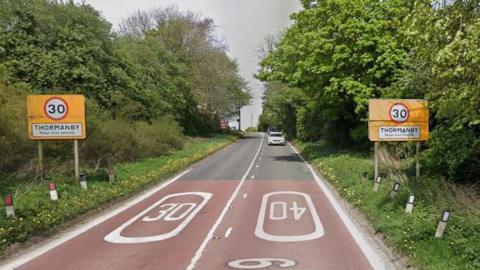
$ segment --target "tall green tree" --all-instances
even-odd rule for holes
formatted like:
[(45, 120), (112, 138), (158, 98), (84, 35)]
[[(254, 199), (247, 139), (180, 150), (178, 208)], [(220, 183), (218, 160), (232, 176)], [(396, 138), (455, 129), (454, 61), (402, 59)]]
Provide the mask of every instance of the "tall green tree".
[(403, 41), (410, 47), (410, 55), (407, 69), (402, 73), (398, 81), (392, 88), (391, 95), (415, 98), (424, 98), (428, 100), (432, 118), (431, 125), (432, 133), (425, 159), (428, 169), (433, 173), (440, 173), (453, 180), (470, 181), (480, 178), (480, 78), (478, 66), (480, 62), (480, 12), (478, 1), (468, 0), (443, 2), (416, 1), (412, 12), (406, 17), (402, 26)]
[(50, 1), (16, 0), (0, 0), (0, 61), (10, 70), (12, 82), (24, 82), (29, 84), (36, 92), (43, 93), (55, 91), (78, 93), (83, 93), (95, 99), (104, 106), (109, 106), (111, 96), (116, 86), (116, 61), (112, 51), (112, 44), (111, 25), (101, 17), (98, 12), (88, 5), (77, 4), (72, 1), (61, 3)]
[[(307, 8), (291, 16), (296, 21), (286, 32), (273, 51), (261, 63), (261, 69), (257, 77), (266, 81), (279, 80), (293, 87), (301, 88), (315, 104), (310, 105), (321, 109), (312, 115), (319, 115), (325, 120), (324, 125), (330, 129), (336, 140), (348, 141), (352, 139), (365, 140), (367, 135), (358, 138), (356, 129), (365, 129), (365, 123), (361, 121), (366, 118), (368, 99), (380, 96), (386, 87), (390, 86), (398, 69), (404, 67), (408, 52), (397, 39), (397, 32), (405, 11), (402, 1), (384, 1), (364, 0), (358, 1), (336, 0), (320, 0), (316, 8), (309, 8), (307, 2), (303, 2)], [(308, 110), (312, 113), (316, 110)]]

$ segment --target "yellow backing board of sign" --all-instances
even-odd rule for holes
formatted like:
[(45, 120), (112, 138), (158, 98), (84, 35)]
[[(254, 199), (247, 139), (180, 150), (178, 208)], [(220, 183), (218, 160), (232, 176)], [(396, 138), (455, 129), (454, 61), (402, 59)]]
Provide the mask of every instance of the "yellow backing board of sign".
[(404, 99), (373, 99), (369, 101), (369, 139), (372, 141), (427, 141), (429, 137), (429, 114), (426, 101), (422, 100)]
[(83, 95), (29, 95), (27, 98), (28, 122), (28, 126), (29, 138), (33, 140), (63, 140), (86, 139), (85, 103), (85, 99)]

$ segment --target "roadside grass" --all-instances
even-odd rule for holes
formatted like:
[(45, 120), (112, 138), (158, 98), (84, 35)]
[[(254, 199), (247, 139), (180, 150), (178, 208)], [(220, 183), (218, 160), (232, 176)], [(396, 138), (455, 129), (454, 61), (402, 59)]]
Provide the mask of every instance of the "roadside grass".
[[(349, 150), (339, 150), (321, 143), (305, 143), (297, 142), (296, 144), (306, 159), (320, 171), (326, 179), (336, 187), (340, 195), (364, 213), (374, 227), (375, 231), (384, 235), (386, 244), (408, 256), (413, 267), (421, 269), (480, 269), (480, 211), (478, 193), (465, 187), (458, 187), (436, 178), (422, 178), (416, 185), (413, 178), (407, 172), (413, 170), (404, 167), (398, 168), (402, 173), (384, 169), (390, 173), (385, 175), (378, 192), (373, 192), (373, 155), (364, 152)], [(434, 237), (438, 221), (444, 209), (451, 209), (451, 216), (444, 237), (438, 240)], [(408, 198), (411, 193), (415, 193), (415, 206), (412, 214), (407, 216), (404, 212)], [(400, 191), (392, 200), (390, 193), (393, 182), (403, 178)], [(362, 172), (368, 172), (368, 181), (362, 181)], [(402, 163), (409, 163), (413, 164), (413, 160), (407, 160)]]
[[(109, 184), (107, 173), (93, 173), (87, 177), (88, 189), (84, 190), (68, 176), (59, 176), (52, 179), (46, 179), (42, 182), (38, 181), (25, 183), (0, 182), (0, 189), (3, 196), (8, 193), (13, 194), (16, 212), (16, 217), (8, 220), (5, 215), (4, 200), (0, 202), (0, 245), (0, 255), (4, 255), (7, 249), (15, 243), (24, 242), (33, 236), (48, 236), (57, 230), (58, 226), (91, 210), (98, 208), (107, 203), (131, 195), (144, 188), (162, 181), (166, 178), (228, 145), (238, 137), (231, 135), (219, 135), (208, 139), (200, 138), (192, 138), (182, 150), (176, 150), (167, 155), (131, 163), (119, 164), (115, 166), (116, 180), (113, 184)], [(50, 201), (48, 186), (49, 181), (55, 181), (59, 195), (59, 200), (55, 202)]]

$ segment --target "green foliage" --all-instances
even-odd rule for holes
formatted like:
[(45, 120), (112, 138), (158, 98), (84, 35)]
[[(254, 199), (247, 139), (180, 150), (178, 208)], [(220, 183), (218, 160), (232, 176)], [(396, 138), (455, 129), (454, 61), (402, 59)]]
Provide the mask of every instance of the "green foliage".
[(35, 148), (33, 144), (29, 143), (27, 136), (27, 124), (26, 97), (26, 93), (15, 88), (6, 86), (0, 82), (0, 152), (2, 156), (0, 160), (0, 172), (7, 172), (15, 170), (21, 165), (27, 165), (23, 162), (32, 157)]
[(177, 123), (171, 120), (165, 119), (159, 119), (150, 124), (145, 122), (136, 122), (132, 123), (122, 120), (104, 120), (93, 118), (88, 121), (90, 136), (81, 146), (81, 150), (87, 160), (95, 161), (104, 158), (109, 158), (115, 161), (131, 161), (143, 158), (157, 156), (165, 154), (174, 149), (181, 149), (183, 146), (184, 137)]
[(0, 0), (0, 62), (2, 66), (2, 80), (8, 84), (23, 82), (36, 93), (81, 93), (90, 98), (113, 117), (134, 121), (152, 122), (163, 117), (175, 119), (188, 135), (208, 134), (216, 131), (216, 123), (221, 116), (229, 116), (248, 103), (250, 98), (246, 84), (239, 74), (237, 63), (227, 56), (225, 45), (214, 38), (214, 24), (212, 20), (189, 13), (184, 13), (172, 8), (153, 10), (149, 12), (138, 12), (125, 20), (132, 23), (144, 14), (152, 14), (144, 19), (152, 26), (141, 30), (123, 22), (120, 33), (113, 33), (110, 25), (97, 11), (87, 4), (68, 1)]
[[(123, 21), (120, 26), (120, 33), (125, 49), (132, 54), (131, 60), (135, 63), (138, 69), (147, 71), (141, 73), (144, 80), (151, 83), (154, 89), (163, 89), (170, 98), (175, 117), (188, 134), (204, 134), (216, 130), (219, 117), (228, 117), (237, 113), (239, 108), (248, 104), (251, 97), (245, 81), (239, 75), (237, 63), (229, 58), (226, 53), (226, 46), (214, 36), (215, 27), (212, 19), (199, 16), (189, 12), (181, 12), (175, 6), (164, 9), (155, 9), (147, 11), (139, 11)], [(177, 62), (175, 68), (163, 68), (153, 72), (156, 67), (172, 65)], [(133, 53), (131, 48), (132, 40), (137, 42), (139, 47)], [(159, 60), (159, 51), (164, 55)], [(172, 59), (165, 60), (165, 56)], [(162, 81), (162, 77), (168, 79)], [(168, 54), (163, 53), (166, 49)], [(168, 71), (166, 75), (164, 71)]]
[(16, 1), (2, 0), (0, 16), (0, 60), (11, 72), (11, 80), (15, 82), (26, 82), (37, 92), (41, 93), (52, 92), (64, 92), (77, 93), (81, 92), (95, 99), (103, 105), (107, 105), (116, 82), (113, 78), (112, 72), (116, 64), (111, 49), (111, 25), (99, 16), (99, 13), (87, 5), (77, 5), (71, 1), (64, 4), (51, 1)]
[(438, 172), (454, 181), (473, 182), (479, 180), (480, 148), (480, 78), (478, 70), (480, 43), (478, 42), (480, 35), (480, 14), (477, 1), (454, 1), (446, 6), (432, 8), (427, 1), (419, 1), (410, 15), (405, 18), (402, 32), (404, 41), (414, 53), (410, 56), (408, 69), (403, 72), (401, 77), (391, 91), (399, 89), (405, 96), (419, 98), (427, 98), (432, 116), (431, 126), (434, 130), (425, 159), (429, 170), (433, 172)]
[(408, 53), (397, 40), (397, 29), (401, 15), (405, 12), (400, 1), (351, 1), (327, 0), (319, 2), (317, 8), (303, 10), (291, 16), (296, 22), (285, 34), (271, 54), (262, 61), (258, 78), (268, 81), (280, 80), (290, 86), (297, 87), (304, 91), (309, 101), (300, 114), (302, 137), (311, 139), (318, 138), (320, 134), (308, 134), (315, 124), (329, 130), (325, 134), (334, 134), (336, 141), (348, 141), (358, 136), (350, 136), (350, 132), (363, 123), (360, 121), (366, 117), (368, 99), (379, 96), (392, 81), (397, 70), (403, 66)]
[(306, 98), (304, 93), (300, 89), (288, 87), (280, 82), (274, 81), (266, 83), (266, 90), (263, 105), (263, 112), (259, 120), (259, 129), (265, 130), (269, 127), (284, 131), (288, 138), (294, 138), (297, 134), (297, 121), (296, 117), (297, 111), (305, 102)]
[[(82, 94), (87, 96), (87, 118), (88, 138), (81, 146), (82, 159), (89, 165), (102, 166), (106, 163), (128, 161), (165, 154), (182, 147), (183, 134), (208, 136), (218, 130), (218, 118), (229, 116), (251, 100), (245, 83), (239, 74), (237, 63), (227, 56), (225, 45), (215, 40), (213, 21), (188, 12), (184, 13), (172, 8), (153, 10), (143, 14), (150, 14), (151, 27), (135, 32), (132, 25), (122, 24), (123, 31), (113, 32), (110, 24), (94, 9), (88, 4), (71, 1), (27, 0), (0, 0), (0, 144), (0, 150), (8, 157), (0, 159), (0, 175), (28, 177), (36, 176), (36, 154), (35, 144), (27, 140), (26, 115), (26, 94)], [(71, 144), (67, 142), (46, 143), (45, 150), (48, 165), (47, 171), (61, 169), (64, 161), (71, 158)], [(125, 20), (132, 23), (144, 13), (138, 12)]]

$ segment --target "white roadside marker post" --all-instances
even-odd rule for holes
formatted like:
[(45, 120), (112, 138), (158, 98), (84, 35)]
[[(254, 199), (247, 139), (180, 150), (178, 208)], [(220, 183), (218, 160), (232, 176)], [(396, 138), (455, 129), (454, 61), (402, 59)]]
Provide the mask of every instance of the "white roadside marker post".
[(57, 201), (58, 199), (58, 194), (57, 192), (55, 183), (51, 182), (48, 186), (51, 200), (53, 201)]
[(442, 238), (446, 228), (447, 222), (449, 221), (450, 215), (450, 210), (447, 209), (446, 211), (445, 209), (440, 220), (439, 221), (437, 228), (437, 230), (435, 236), (437, 238)]
[(15, 209), (14, 207), (12, 195), (9, 194), (5, 196), (5, 202), (6, 214), (7, 218), (14, 218), (15, 216)]
[(396, 182), (395, 182), (392, 188), (392, 190), (390, 194), (390, 197), (393, 199), (396, 195), (398, 192), (400, 187), (400, 183)]
[(80, 185), (83, 189), (87, 189), (87, 187), (86, 174), (84, 173), (80, 173)]
[(377, 192), (378, 191), (381, 180), (381, 178), (382, 177), (378, 176), (375, 181), (373, 189), (374, 192)]
[(412, 193), (409, 197), (406, 207), (405, 213), (407, 214), (411, 214), (413, 210), (414, 204), (414, 200), (415, 198), (413, 194)]

